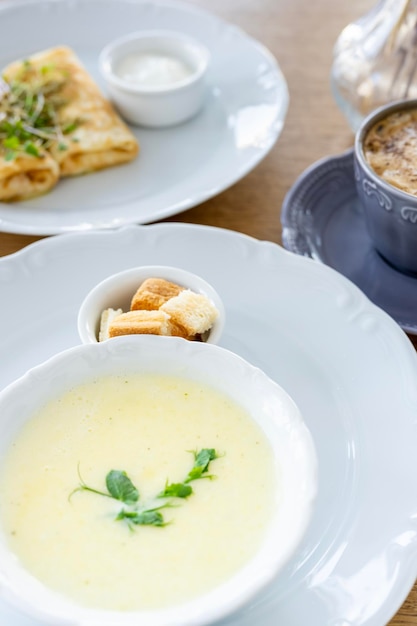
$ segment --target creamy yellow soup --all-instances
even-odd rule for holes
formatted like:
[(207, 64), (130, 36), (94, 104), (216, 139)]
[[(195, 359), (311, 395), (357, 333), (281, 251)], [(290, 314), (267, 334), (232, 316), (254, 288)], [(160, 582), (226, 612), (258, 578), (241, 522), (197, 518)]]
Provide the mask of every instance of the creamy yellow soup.
[[(227, 397), (204, 385), (180, 378), (135, 375), (127, 377), (105, 377), (75, 388), (45, 406), (23, 427), (11, 447), (0, 474), (1, 522), (13, 550), (32, 574), (50, 587), (87, 606), (116, 610), (160, 608), (184, 602), (212, 589), (232, 575), (253, 556), (261, 542), (277, 500), (278, 486), (272, 449), (260, 428), (243, 409)], [(193, 492), (189, 497), (171, 500), (175, 507), (160, 510), (166, 526), (131, 525), (125, 520), (115, 520), (121, 509), (134, 511), (141, 506), (146, 508), (164, 488), (167, 483), (182, 483), (194, 464), (193, 450), (215, 449), (219, 457), (211, 461), (206, 474), (214, 474), (214, 479), (198, 479), (190, 482)], [(107, 494), (106, 476), (110, 470), (123, 470), (140, 493), (135, 505), (125, 505), (121, 501), (85, 490), (74, 491), (81, 483)]]

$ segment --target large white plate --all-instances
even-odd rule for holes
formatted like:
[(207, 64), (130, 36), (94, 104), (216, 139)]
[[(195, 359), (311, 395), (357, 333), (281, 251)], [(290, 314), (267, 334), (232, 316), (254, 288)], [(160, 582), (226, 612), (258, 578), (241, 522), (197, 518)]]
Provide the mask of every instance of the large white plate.
[[(43, 240), (0, 260), (0, 351), (1, 357), (0, 388), (29, 368), (62, 349), (79, 344), (76, 327), (77, 310), (89, 288), (112, 273), (141, 264), (172, 264), (197, 273), (212, 283), (224, 300), (227, 318), (222, 344), (260, 367), (289, 391), (299, 406), (314, 437), (319, 457), (319, 494), (313, 520), (303, 544), (284, 572), (250, 607), (223, 622), (224, 626), (360, 626), (383, 626), (397, 610), (413, 585), (417, 570), (417, 358), (409, 340), (397, 324), (373, 304), (351, 282), (328, 267), (289, 252), (272, 243), (258, 241), (235, 232), (192, 225), (164, 224), (67, 235)], [(19, 615), (0, 603), (0, 623), (9, 626), (35, 626), (35, 622)]]
[(26, 234), (50, 234), (155, 221), (194, 206), (224, 190), (249, 172), (272, 148), (282, 129), (288, 105), (288, 92), (286, 82), (275, 59), (264, 47), (237, 28), (189, 4), (171, 1), (109, 0), (11, 0), (0, 3), (0, 68), (17, 58), (22, 58), (47, 47), (64, 44), (72, 47), (105, 92), (105, 88), (98, 73), (97, 60), (100, 51), (109, 41), (123, 34), (137, 30), (157, 28), (177, 30), (197, 38), (210, 49), (212, 56), (209, 78), (210, 89), (205, 107), (199, 115), (185, 124), (165, 130), (134, 129), (142, 149), (139, 157), (132, 163), (74, 179), (63, 180), (49, 193), (39, 198), (13, 204), (0, 203), (0, 230)]

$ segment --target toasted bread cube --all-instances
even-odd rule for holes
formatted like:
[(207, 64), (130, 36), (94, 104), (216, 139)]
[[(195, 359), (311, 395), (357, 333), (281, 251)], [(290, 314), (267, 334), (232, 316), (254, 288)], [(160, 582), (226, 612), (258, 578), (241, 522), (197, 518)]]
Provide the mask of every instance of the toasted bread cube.
[(170, 335), (169, 316), (167, 313), (160, 311), (148, 311), (142, 310), (140, 311), (130, 311), (116, 317), (109, 325), (109, 337), (132, 334), (143, 334), (166, 335)]
[(140, 286), (134, 295), (131, 302), (131, 310), (157, 310), (163, 304), (171, 298), (178, 295), (184, 288), (176, 284), (161, 278), (147, 278)]
[(183, 290), (180, 294), (170, 299), (161, 306), (160, 310), (169, 314), (171, 325), (175, 325), (181, 328), (184, 336), (189, 337), (202, 334), (209, 330), (213, 325), (219, 314), (217, 309), (208, 297), (202, 294), (195, 293), (190, 290)]
[(99, 342), (104, 341), (109, 338), (109, 324), (118, 316), (124, 312), (121, 308), (117, 309), (108, 308), (103, 311), (101, 315), (100, 322), (99, 334), (98, 338)]

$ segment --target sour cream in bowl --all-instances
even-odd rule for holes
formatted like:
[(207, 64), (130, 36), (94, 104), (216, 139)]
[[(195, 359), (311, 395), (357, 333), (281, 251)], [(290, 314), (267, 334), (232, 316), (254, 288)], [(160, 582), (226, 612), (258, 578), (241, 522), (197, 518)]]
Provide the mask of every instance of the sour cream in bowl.
[(139, 31), (120, 38), (106, 46), (99, 57), (99, 67), (112, 100), (122, 116), (130, 123), (152, 127), (161, 127), (174, 125), (185, 121), (196, 114), (203, 106), (207, 88), (206, 77), (210, 56), (208, 49), (198, 41), (184, 34), (173, 31)]
[(201, 626), (214, 623), (246, 604), (278, 574), (300, 545), (312, 513), (317, 486), (316, 456), (312, 437), (298, 409), (286, 392), (262, 372), (235, 354), (216, 345), (136, 336), (70, 348), (35, 368), (0, 393), (0, 589), (3, 598), (44, 625), (63, 626)]

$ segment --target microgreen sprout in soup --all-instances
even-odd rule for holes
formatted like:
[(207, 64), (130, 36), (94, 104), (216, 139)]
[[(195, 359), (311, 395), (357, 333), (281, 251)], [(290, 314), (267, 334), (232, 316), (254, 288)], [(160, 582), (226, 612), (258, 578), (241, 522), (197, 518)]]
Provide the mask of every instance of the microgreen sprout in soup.
[(0, 143), (4, 158), (8, 161), (23, 153), (40, 158), (54, 143), (60, 151), (67, 149), (68, 136), (77, 129), (82, 120), (76, 119), (60, 124), (58, 120), (58, 111), (66, 102), (62, 95), (62, 91), (68, 79), (68, 74), (51, 64), (38, 67), (33, 66), (29, 60), (22, 62), (21, 70), (14, 79), (8, 82), (4, 75), (0, 82)]
[(185, 499), (194, 493), (191, 482), (205, 478), (211, 480), (216, 477), (208, 472), (210, 463), (220, 457), (214, 448), (205, 448), (197, 452), (193, 452), (194, 458), (194, 463), (183, 482), (173, 483), (167, 480), (163, 489), (153, 498), (145, 502), (141, 502), (140, 493), (125, 471), (117, 470), (112, 470), (107, 474), (105, 479), (107, 491), (100, 490), (87, 485), (79, 473), (80, 485), (70, 494), (70, 498), (75, 492), (86, 491), (98, 495), (115, 499), (121, 502), (125, 505), (119, 512), (115, 518), (116, 521), (124, 520), (132, 531), (135, 526), (149, 526), (162, 527), (168, 525), (160, 510), (177, 506), (174, 502), (180, 499)]

